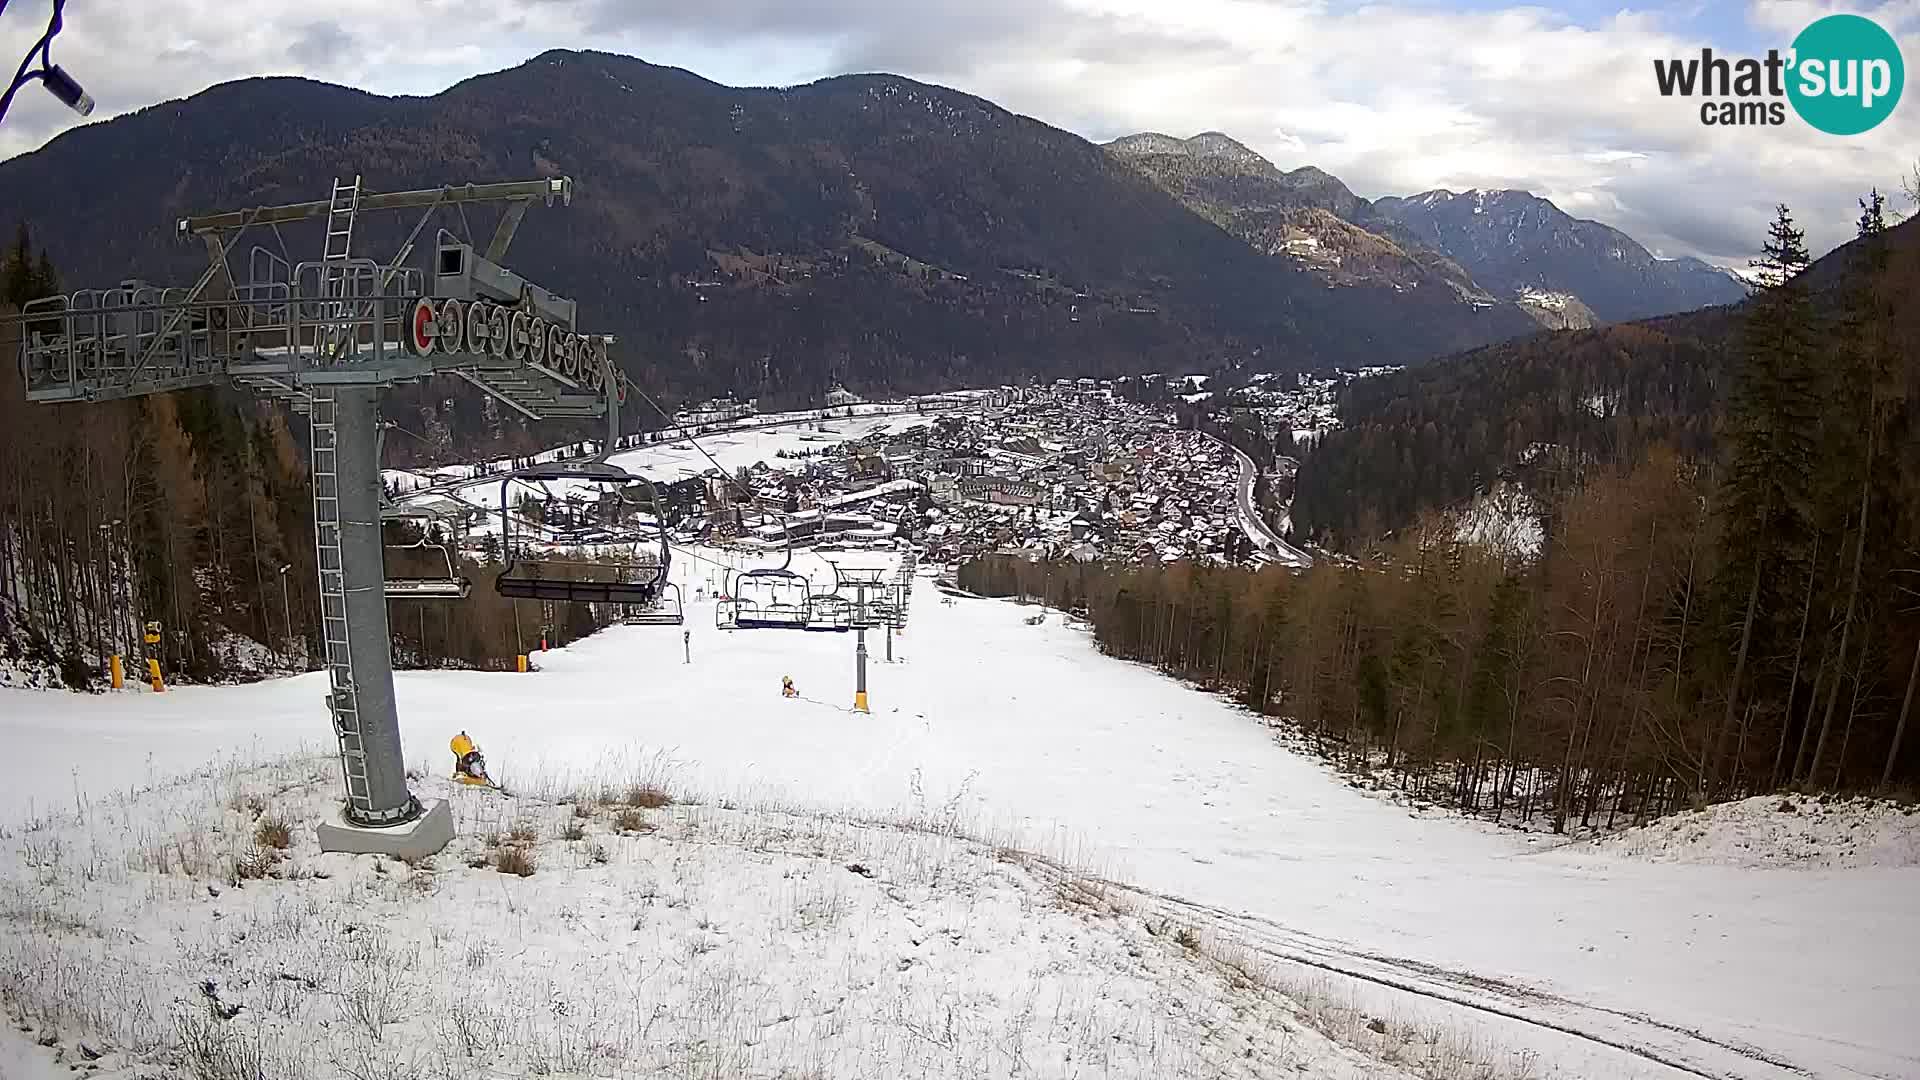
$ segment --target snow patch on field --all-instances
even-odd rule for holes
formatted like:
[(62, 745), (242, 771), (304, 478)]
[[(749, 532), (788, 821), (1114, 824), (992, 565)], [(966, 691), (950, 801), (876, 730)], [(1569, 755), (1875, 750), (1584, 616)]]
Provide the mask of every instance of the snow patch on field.
[(1619, 856), (1654, 862), (1697, 863), (1762, 868), (1850, 869), (1866, 867), (1920, 867), (1920, 807), (1873, 799), (1824, 800), (1786, 796), (1761, 796), (1674, 815), (1600, 840), (1591, 847)]
[(565, 801), (504, 797), (431, 778), (415, 782), (420, 794), (453, 802), (460, 836), (444, 853), (412, 864), (319, 852), (312, 828), (334, 807), (334, 763), (321, 756), (293, 756), (259, 766), (225, 766), (0, 838), (0, 1004), (39, 1050), (7, 1031), (0, 1044), (6, 1075), (65, 1075), (65, 1064), (103, 1078), (159, 1075), (416, 1078), (650, 1075), (717, 1077), (1078, 1076), (1379, 1078), (1535, 1075), (1439, 1030), (1385, 1020), (1315, 991), (1295, 995), (1249, 954), (1142, 910), (1128, 892), (1046, 858), (958, 836), (940, 808), (882, 823), (829, 814), (654, 803), (658, 771), (633, 786), (575, 792)]

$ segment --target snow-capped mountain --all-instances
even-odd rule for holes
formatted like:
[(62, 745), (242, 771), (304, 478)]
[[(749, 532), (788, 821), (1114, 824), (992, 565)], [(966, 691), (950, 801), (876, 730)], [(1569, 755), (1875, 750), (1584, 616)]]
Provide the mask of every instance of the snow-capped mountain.
[(1421, 243), (1456, 260), (1484, 287), (1503, 296), (1519, 296), (1525, 291), (1572, 294), (1603, 321), (1622, 321), (1738, 301), (1746, 291), (1736, 276), (1694, 258), (1661, 259), (1621, 231), (1595, 221), (1573, 218), (1549, 201), (1522, 190), (1509, 190), (1430, 191), (1404, 198), (1383, 198), (1372, 202), (1372, 211), (1394, 220)]

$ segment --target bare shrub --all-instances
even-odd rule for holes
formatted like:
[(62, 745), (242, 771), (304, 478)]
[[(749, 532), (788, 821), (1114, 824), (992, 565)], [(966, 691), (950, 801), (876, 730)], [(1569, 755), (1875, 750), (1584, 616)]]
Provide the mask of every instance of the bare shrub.
[(629, 808), (621, 811), (615, 818), (614, 827), (617, 832), (626, 833), (641, 833), (652, 832), (655, 826), (645, 818), (639, 809)]
[(566, 841), (579, 841), (585, 839), (585, 829), (577, 820), (570, 820), (562, 827), (561, 838)]
[(572, 805), (572, 816), (581, 819), (591, 818), (593, 812), (593, 806), (591, 802), (585, 799), (576, 799)]
[(285, 851), (292, 845), (292, 831), (289, 823), (277, 817), (261, 817), (257, 824), (254, 833), (255, 842), (259, 847)]
[(260, 847), (236, 857), (228, 876), (229, 884), (238, 885), (241, 881), (263, 879), (271, 876), (286, 856), (282, 851), (268, 847)]
[(535, 873), (536, 861), (531, 849), (515, 845), (500, 846), (494, 854), (493, 861), (494, 868), (499, 872), (522, 877), (530, 877)]
[(517, 819), (510, 828), (505, 839), (517, 845), (530, 845), (538, 839), (538, 830), (536, 824), (529, 818), (522, 817)]
[(191, 1010), (177, 1017), (176, 1028), (187, 1069), (198, 1080), (268, 1080), (267, 1057), (259, 1030), (253, 1030), (251, 1037), (207, 1011)]
[(366, 945), (366, 960), (356, 963), (353, 980), (335, 995), (336, 1003), (343, 1017), (376, 1042), (382, 1039), (385, 1027), (401, 1019), (405, 1005), (411, 998), (411, 992), (403, 980), (403, 966), (381, 944)]

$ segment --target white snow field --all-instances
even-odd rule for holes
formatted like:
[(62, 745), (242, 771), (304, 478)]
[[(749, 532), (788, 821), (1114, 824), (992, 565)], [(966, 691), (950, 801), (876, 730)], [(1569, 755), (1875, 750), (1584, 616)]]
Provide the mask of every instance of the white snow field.
[[(895, 435), (932, 423), (946, 413), (905, 413), (876, 416), (835, 417), (816, 421), (764, 422), (764, 426), (704, 433), (695, 440), (676, 440), (610, 455), (609, 462), (662, 483), (672, 483), (709, 473), (717, 465), (729, 472), (762, 462), (777, 463), (779, 454), (818, 453), (830, 447), (876, 435)], [(470, 506), (498, 510), (503, 476), (491, 473), (476, 479), (461, 479), (473, 470), (460, 468), (422, 471), (384, 470), (382, 479), (409, 496), (400, 502), (428, 502), (448, 493)], [(599, 491), (597, 486), (582, 482), (549, 481), (546, 489), (558, 497), (573, 491)], [(498, 528), (497, 522), (474, 531), (481, 534)], [(554, 459), (551, 452), (533, 456), (536, 461)]]
[(438, 857), (409, 863), (319, 853), (309, 826), (334, 802), (331, 760), (297, 754), (257, 767), (223, 768), (0, 841), (20, 870), (0, 883), (0, 995), (13, 1019), (0, 1036), (0, 1078), (46, 1080), (80, 1071), (103, 1079), (192, 1075), (203, 1080), (267, 1080), (662, 1075), (676, 1077), (1124, 1076), (1180, 1078), (1313, 1076), (1351, 1080), (1524, 1075), (1442, 1031), (1379, 1017), (1180, 925), (1144, 919), (1127, 893), (1081, 879), (1044, 860), (958, 838), (935, 817), (868, 825), (839, 816), (667, 805), (615, 788), (566, 805), (464, 789), (441, 777), (417, 781), (421, 794), (453, 800), (461, 837)]
[[(1443, 815), (1417, 814), (1354, 790), (1320, 764), (1286, 749), (1253, 716), (1146, 670), (1100, 656), (1085, 631), (1023, 622), (1035, 609), (916, 590), (911, 624), (888, 665), (882, 636), (869, 634), (872, 715), (853, 714), (853, 635), (712, 628), (711, 564), (682, 553), (674, 564), (686, 589), (692, 663), (683, 663), (679, 627), (617, 627), (538, 658), (535, 673), (401, 672), (397, 680), (408, 758), (437, 777), (448, 769), (447, 738), (468, 730), (503, 783), (550, 795), (615, 782), (669, 754), (675, 791), (704, 805), (918, 817), (937, 807), (967, 830), (1140, 886), (1140, 914), (1242, 944), (1279, 969), (1329, 979), (1337, 994), (1540, 1055), (1538, 1076), (1920, 1077), (1920, 869), (1908, 864), (1815, 869), (1662, 862), (1610, 845), (1568, 847)], [(223, 752), (247, 761), (329, 742), (317, 675), (244, 686), (90, 697), (0, 689), (0, 821), (92, 804)], [(1135, 1062), (1080, 1075), (1172, 1075)], [(490, 879), (457, 888), (518, 903)], [(803, 699), (780, 698), (780, 675), (793, 675)]]

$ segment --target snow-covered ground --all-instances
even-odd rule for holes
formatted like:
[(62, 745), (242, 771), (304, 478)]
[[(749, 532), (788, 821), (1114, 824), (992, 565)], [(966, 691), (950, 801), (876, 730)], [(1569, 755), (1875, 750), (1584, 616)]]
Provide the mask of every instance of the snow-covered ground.
[[(709, 473), (716, 465), (730, 472), (760, 462), (775, 462), (780, 453), (817, 452), (828, 447), (872, 436), (900, 433), (933, 421), (934, 414), (910, 414), (794, 422), (789, 426), (702, 434), (695, 440), (678, 440), (612, 455), (609, 462), (662, 485)], [(382, 475), (406, 493), (398, 501), (403, 505), (427, 506), (451, 498), (470, 508), (499, 510), (503, 478), (497, 474), (450, 485), (443, 479), (390, 471)], [(603, 490), (599, 484), (577, 481), (543, 481), (539, 488), (552, 498), (563, 498), (572, 493), (591, 495)], [(469, 535), (481, 535), (499, 530), (497, 516), (471, 530)], [(520, 499), (520, 491), (510, 488), (509, 499)], [(429, 482), (441, 485), (428, 491)]]
[[(943, 413), (899, 412), (908, 406), (893, 404), (854, 406), (861, 415), (821, 418), (805, 413), (758, 415), (724, 428), (612, 455), (610, 461), (661, 483), (671, 483), (709, 471), (716, 461), (729, 472), (741, 466), (774, 460), (780, 452), (807, 452), (872, 435), (899, 433), (931, 422)], [(495, 505), (503, 462), (490, 462), (476, 480), (474, 466), (449, 466), (419, 470), (384, 470), (383, 479), (404, 494), (433, 486), (455, 485), (460, 494), (475, 501), (491, 488)], [(561, 460), (561, 451), (547, 451), (529, 458), (538, 464)]]
[[(916, 590), (913, 619), (888, 665), (879, 635), (870, 635), (872, 715), (853, 713), (853, 636), (769, 630), (716, 632), (708, 580), (738, 555), (675, 558), (687, 594), (692, 663), (683, 663), (678, 627), (618, 627), (537, 659), (537, 673), (405, 672), (396, 680), (408, 757), (435, 776), (447, 768), (446, 740), (459, 728), (472, 733), (503, 780), (561, 790), (616, 780), (664, 749), (672, 758), (678, 790), (702, 803), (899, 815), (946, 806), (969, 831), (1140, 885), (1145, 914), (1239, 942), (1268, 963), (1321, 974), (1380, 1009), (1403, 1009), (1504, 1046), (1524, 1046), (1566, 1076), (1897, 1077), (1920, 1075), (1920, 1034), (1909, 1012), (1920, 991), (1920, 869), (1907, 865), (1795, 870), (1657, 861), (1609, 845), (1568, 847), (1444, 816), (1417, 814), (1352, 789), (1320, 764), (1289, 751), (1247, 714), (1139, 668), (1100, 657), (1083, 630), (1023, 621), (1033, 609)], [(0, 821), (38, 810), (90, 807), (161, 772), (192, 768), (221, 752), (256, 758), (329, 740), (315, 675), (252, 685), (93, 697), (0, 689)], [(804, 697), (780, 699), (780, 675), (792, 674)], [(499, 897), (488, 877), (456, 888)], [(584, 898), (575, 913), (598, 919)]]
[(1664, 862), (1820, 869), (1875, 867), (1920, 867), (1920, 806), (1867, 799), (1828, 799), (1793, 796), (1762, 796), (1677, 814), (1640, 828), (1594, 842), (1605, 855)]
[(958, 837), (936, 807), (886, 822), (707, 805), (653, 805), (672, 777), (650, 772), (645, 784), (569, 792), (566, 802), (479, 792), (436, 777), (415, 781), (418, 793), (454, 804), (460, 838), (434, 858), (408, 863), (319, 853), (310, 827), (334, 801), (332, 761), (299, 754), (255, 767), (221, 769), (0, 840), (0, 994), (22, 1026), (0, 1036), (0, 1077), (45, 1080), (83, 1070), (100, 1078), (175, 1075), (256, 1080), (644, 1075), (723, 1077), (1076, 1076), (1405, 1078), (1458, 1067), (1515, 1070), (1509, 1062), (1395, 1016), (1391, 1021), (1141, 907), (1136, 897), (1046, 860)]

